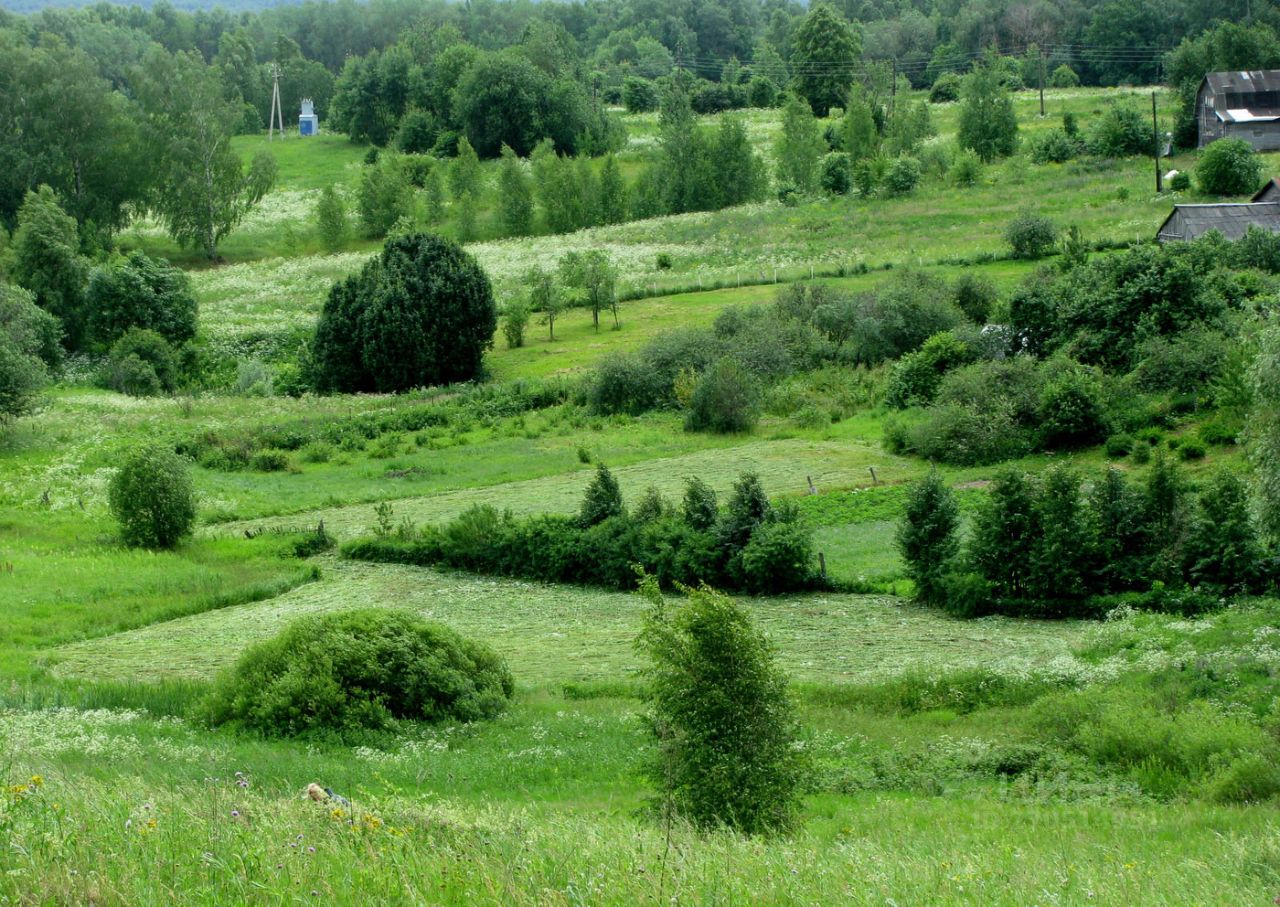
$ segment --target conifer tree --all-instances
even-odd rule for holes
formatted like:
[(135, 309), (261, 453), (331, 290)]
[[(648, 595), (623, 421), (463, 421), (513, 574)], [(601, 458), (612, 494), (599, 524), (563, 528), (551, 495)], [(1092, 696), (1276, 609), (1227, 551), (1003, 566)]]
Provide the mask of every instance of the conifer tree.
[(830, 108), (844, 105), (852, 79), (854, 65), (861, 56), (861, 38), (842, 15), (825, 1), (813, 5), (794, 33), (790, 61), (792, 73), (790, 87), (810, 105), (812, 113), (825, 118)]
[(903, 519), (897, 529), (896, 542), (906, 567), (906, 572), (915, 585), (917, 600), (927, 604), (940, 604), (943, 598), (943, 581), (958, 551), (959, 545), (957, 534), (959, 519), (958, 507), (953, 493), (935, 470), (931, 470), (928, 476), (913, 487), (909, 495)]

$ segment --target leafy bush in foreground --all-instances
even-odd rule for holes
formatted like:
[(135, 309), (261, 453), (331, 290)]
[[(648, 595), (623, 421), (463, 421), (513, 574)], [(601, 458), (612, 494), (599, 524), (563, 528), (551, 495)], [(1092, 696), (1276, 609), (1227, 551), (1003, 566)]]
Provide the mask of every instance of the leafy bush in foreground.
[(777, 664), (774, 648), (753, 624), (747, 612), (728, 598), (705, 587), (689, 591), (687, 602), (670, 609), (652, 577), (641, 588), (653, 606), (639, 639), (640, 649), (649, 656), (649, 722), (659, 748), (648, 774), (661, 791), (663, 808), (701, 827), (725, 826), (750, 835), (786, 831), (797, 819), (806, 765), (799, 743), (799, 729), (785, 674)]
[(194, 490), (187, 463), (171, 450), (158, 446), (145, 446), (128, 454), (110, 483), (109, 492), (110, 509), (120, 525), (123, 540), (128, 546), (153, 548), (170, 548), (190, 533), (196, 513)]
[(212, 724), (231, 723), (272, 737), (329, 731), (340, 732), (390, 728), (396, 720), (472, 721), (492, 718), (504, 710), (515, 688), (505, 662), (488, 647), (465, 638), (446, 627), (424, 621), (407, 612), (370, 608), (302, 618), (273, 638), (249, 648), (234, 667), (221, 676), (206, 705)]

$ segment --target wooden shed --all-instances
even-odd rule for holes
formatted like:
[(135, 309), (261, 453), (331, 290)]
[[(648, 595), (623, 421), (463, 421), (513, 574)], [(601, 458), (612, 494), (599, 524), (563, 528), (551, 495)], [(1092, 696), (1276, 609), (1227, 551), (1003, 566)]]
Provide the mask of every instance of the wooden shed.
[(1198, 147), (1202, 148), (1215, 140), (1227, 137), (1243, 139), (1260, 151), (1280, 149), (1280, 69), (1208, 73), (1203, 79), (1197, 93)]
[(1250, 226), (1280, 233), (1280, 202), (1257, 202), (1252, 203), (1198, 204), (1176, 205), (1159, 229), (1157, 239), (1161, 242), (1191, 241), (1216, 230), (1229, 240), (1239, 240)]

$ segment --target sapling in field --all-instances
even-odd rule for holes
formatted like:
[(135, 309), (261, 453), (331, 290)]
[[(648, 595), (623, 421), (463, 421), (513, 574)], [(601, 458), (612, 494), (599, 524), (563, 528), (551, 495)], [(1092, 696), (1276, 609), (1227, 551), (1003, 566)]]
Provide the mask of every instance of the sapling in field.
[(728, 597), (709, 588), (689, 589), (686, 600), (673, 606), (664, 599), (653, 576), (642, 578), (641, 593), (651, 605), (636, 645), (648, 658), (648, 721), (658, 747), (647, 773), (659, 789), (663, 819), (679, 818), (703, 828), (722, 826), (748, 834), (781, 833), (793, 827), (797, 821), (806, 761), (799, 744), (800, 730), (786, 675), (778, 665), (774, 646), (753, 624), (747, 612)]

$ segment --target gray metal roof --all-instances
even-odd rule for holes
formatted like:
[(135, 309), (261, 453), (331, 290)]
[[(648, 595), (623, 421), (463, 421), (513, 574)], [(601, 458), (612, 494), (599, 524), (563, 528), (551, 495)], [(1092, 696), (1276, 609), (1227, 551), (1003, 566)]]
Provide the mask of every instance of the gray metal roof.
[(1246, 93), (1268, 91), (1280, 91), (1280, 70), (1253, 70), (1251, 71), (1230, 71), (1209, 73), (1204, 77), (1211, 91), (1217, 94), (1228, 92)]
[(1272, 177), (1264, 185), (1259, 191), (1252, 196), (1251, 201), (1256, 203), (1259, 202), (1275, 202), (1280, 201), (1280, 178)]
[(1158, 231), (1159, 238), (1190, 240), (1198, 238), (1215, 229), (1230, 241), (1243, 237), (1248, 227), (1253, 226), (1273, 232), (1280, 232), (1280, 203), (1264, 202), (1257, 203), (1194, 204), (1176, 205)]

